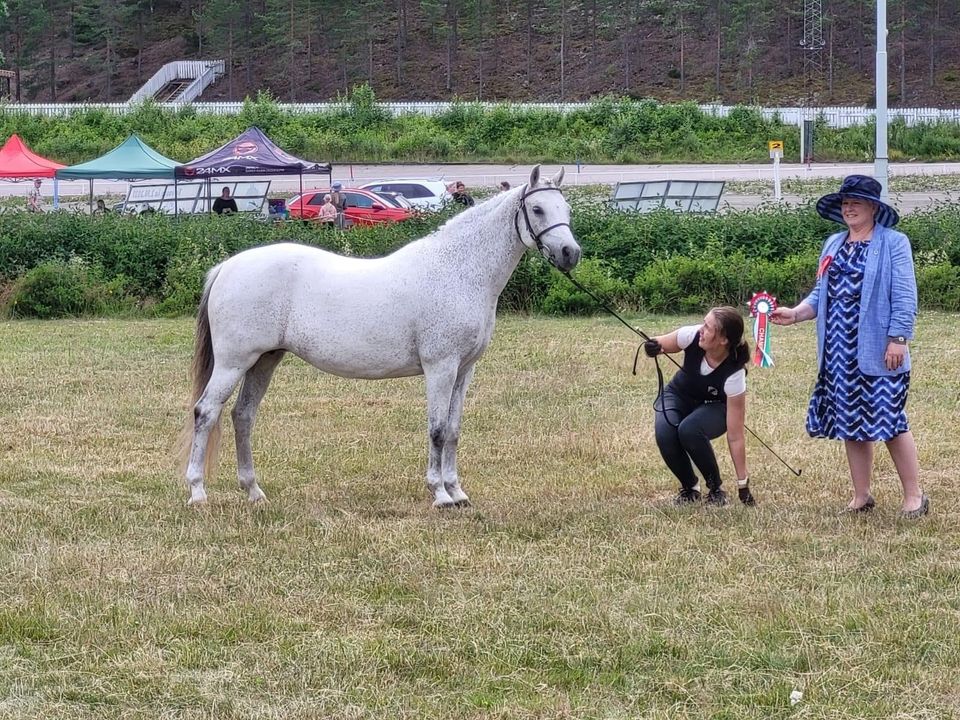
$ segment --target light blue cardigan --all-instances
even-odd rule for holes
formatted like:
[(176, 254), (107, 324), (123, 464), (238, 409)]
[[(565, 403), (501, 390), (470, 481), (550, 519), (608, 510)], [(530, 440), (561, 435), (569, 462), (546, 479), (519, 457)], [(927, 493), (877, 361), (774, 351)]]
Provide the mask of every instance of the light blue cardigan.
[[(884, 356), (890, 335), (912, 339), (917, 311), (917, 294), (915, 273), (909, 239), (899, 231), (876, 225), (869, 245), (862, 287), (858, 337), (858, 363), (860, 371), (867, 375), (894, 375), (909, 371), (912, 366), (908, 349), (902, 367), (891, 371), (885, 367)], [(802, 302), (812, 307), (815, 312), (818, 342), (818, 369), (823, 367), (823, 348), (826, 329), (826, 312), (820, 312), (821, 298), (827, 298), (828, 272), (823, 272), (811, 292)], [(830, 236), (824, 244), (817, 267), (822, 267), (825, 256), (835, 257), (849, 233), (844, 231)]]

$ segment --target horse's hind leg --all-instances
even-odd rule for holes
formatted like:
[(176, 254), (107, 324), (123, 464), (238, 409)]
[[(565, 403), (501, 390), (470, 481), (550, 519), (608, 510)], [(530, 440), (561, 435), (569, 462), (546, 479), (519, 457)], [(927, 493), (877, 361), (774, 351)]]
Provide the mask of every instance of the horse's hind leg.
[(216, 454), (218, 434), (214, 434), (214, 430), (218, 430), (220, 417), (225, 403), (238, 383), (246, 368), (226, 367), (216, 363), (209, 380), (203, 392), (194, 407), (194, 429), (186, 475), (186, 480), (191, 492), (190, 505), (204, 503), (207, 498), (204, 486), (204, 472), (207, 467), (212, 467), (212, 461)]
[(441, 462), (443, 484), (454, 504), (462, 506), (469, 505), (469, 499), (466, 493), (461, 488), (457, 470), (457, 454), (464, 402), (467, 390), (472, 378), (475, 365), (462, 371), (453, 389), (450, 404), (445, 441), (442, 449)]
[(263, 398), (275, 369), (285, 354), (284, 350), (276, 350), (264, 354), (245, 374), (232, 415), (235, 431), (239, 485), (248, 493), (248, 499), (252, 502), (264, 500), (265, 495), (258, 485), (253, 463), (251, 437), (258, 407)]

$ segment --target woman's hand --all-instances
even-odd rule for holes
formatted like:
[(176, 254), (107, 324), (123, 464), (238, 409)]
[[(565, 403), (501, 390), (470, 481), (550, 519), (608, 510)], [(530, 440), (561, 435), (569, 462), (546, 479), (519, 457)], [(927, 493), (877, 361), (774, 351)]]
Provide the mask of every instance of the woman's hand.
[(798, 321), (797, 314), (797, 310), (794, 308), (779, 307), (774, 309), (770, 315), (770, 319), (772, 323), (785, 326), (794, 324)]
[(906, 344), (900, 344), (889, 340), (888, 342), (884, 358), (887, 369), (892, 371), (900, 368), (904, 364), (907, 348)]

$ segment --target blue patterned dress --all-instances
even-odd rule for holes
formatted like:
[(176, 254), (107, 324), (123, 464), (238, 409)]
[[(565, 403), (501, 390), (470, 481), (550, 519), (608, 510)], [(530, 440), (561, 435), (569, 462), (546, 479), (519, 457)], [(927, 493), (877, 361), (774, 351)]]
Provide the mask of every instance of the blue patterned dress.
[(806, 429), (811, 437), (864, 441), (887, 441), (908, 430), (905, 408), (909, 385), (909, 372), (891, 376), (872, 376), (861, 373), (857, 362), (858, 332), (861, 292), (869, 242), (845, 242), (827, 268), (826, 329), (823, 352), (823, 365), (820, 369), (808, 411)]

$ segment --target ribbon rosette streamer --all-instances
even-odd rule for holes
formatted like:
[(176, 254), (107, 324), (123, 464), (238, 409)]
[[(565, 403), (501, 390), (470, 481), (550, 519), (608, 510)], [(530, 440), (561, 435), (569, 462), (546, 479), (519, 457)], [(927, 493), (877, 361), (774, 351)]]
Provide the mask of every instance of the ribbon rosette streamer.
[(771, 349), (769, 330), (769, 316), (777, 306), (776, 298), (765, 291), (754, 294), (749, 304), (751, 315), (754, 319), (754, 328), (753, 332), (755, 342), (754, 365), (758, 367), (771, 367), (775, 364), (770, 353)]

